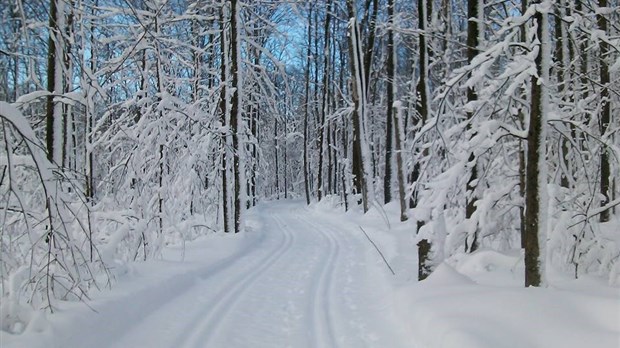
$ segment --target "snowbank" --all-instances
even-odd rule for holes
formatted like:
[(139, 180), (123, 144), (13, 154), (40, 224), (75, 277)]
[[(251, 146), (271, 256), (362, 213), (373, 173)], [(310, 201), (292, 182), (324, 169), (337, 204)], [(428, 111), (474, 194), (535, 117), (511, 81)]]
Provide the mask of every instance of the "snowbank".
[[(394, 203), (382, 207), (375, 207), (365, 215), (358, 211), (346, 213), (346, 223), (361, 226), (373, 239), (386, 256), (397, 274), (395, 278), (386, 273), (386, 279), (392, 285), (390, 297), (397, 316), (417, 348), (547, 348), (551, 347), (574, 348), (592, 347), (605, 348), (620, 348), (620, 288), (608, 285), (607, 279), (584, 276), (576, 280), (557, 270), (548, 269), (549, 286), (545, 288), (523, 288), (523, 260), (518, 250), (507, 254), (489, 250), (481, 250), (473, 254), (458, 254), (451, 257), (437, 267), (433, 274), (425, 281), (417, 282), (417, 252), (413, 226), (410, 222), (402, 223), (398, 221), (398, 207)], [(316, 209), (325, 215), (330, 211), (324, 204)], [(335, 220), (341, 212), (332, 208), (330, 217)]]
[[(567, 282), (560, 286), (551, 286), (547, 288), (523, 288), (516, 286), (506, 286), (504, 270), (492, 270), (493, 262), (486, 262), (487, 254), (480, 253), (463, 259), (459, 266), (471, 271), (468, 277), (444, 262), (426, 281), (397, 288), (396, 301), (403, 305), (397, 306), (412, 335), (424, 347), (458, 348), (541, 347), (581, 348), (586, 347), (618, 347), (620, 343), (620, 292), (594, 280)], [(489, 284), (494, 272), (500, 285), (478, 284), (475, 280), (479, 275)], [(470, 267), (473, 262), (485, 267), (475, 270)]]

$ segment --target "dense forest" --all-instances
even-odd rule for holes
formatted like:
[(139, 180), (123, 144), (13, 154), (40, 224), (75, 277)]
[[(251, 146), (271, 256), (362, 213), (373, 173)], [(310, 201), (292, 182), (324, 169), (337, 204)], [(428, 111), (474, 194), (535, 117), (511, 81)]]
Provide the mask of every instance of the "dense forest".
[(5, 0), (0, 8), (0, 270), (3, 328), (18, 320), (20, 305), (53, 311), (55, 301), (87, 299), (90, 289), (112, 286), (115, 272), (129, 262), (157, 258), (163, 246), (211, 233), (243, 232), (244, 214), (262, 199), (303, 198), (308, 204), (328, 198), (343, 208), (367, 210), (389, 203), (400, 205), (400, 220), (416, 221), (412, 232), (419, 249), (418, 279), (425, 279), (443, 259), (456, 252), (524, 250), (525, 286), (545, 286), (545, 267), (555, 267), (575, 277), (595, 273), (616, 282), (620, 273), (620, 249), (616, 214), (620, 150), (618, 136), (620, 101), (620, 3), (615, 0), (465, 0), (287, 0)]

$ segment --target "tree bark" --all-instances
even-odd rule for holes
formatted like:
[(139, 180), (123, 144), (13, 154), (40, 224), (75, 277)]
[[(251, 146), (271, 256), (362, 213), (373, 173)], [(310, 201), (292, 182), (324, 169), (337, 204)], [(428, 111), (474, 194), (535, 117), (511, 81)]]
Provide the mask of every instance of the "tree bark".
[[(478, 5), (480, 0), (468, 0), (468, 20), (467, 43), (467, 55), (468, 63), (471, 63), (478, 53), (480, 30), (478, 21), (481, 10)], [(478, 177), (477, 160), (473, 150), (470, 154), (468, 161), (471, 167), (470, 174), (466, 187), (466, 203), (465, 216), (466, 220), (470, 220), (476, 211), (476, 205), (477, 199), (475, 190)], [(473, 252), (477, 250), (479, 246), (478, 233), (478, 227), (476, 223), (470, 242), (465, 246), (467, 252)], [(469, 103), (478, 99), (477, 93), (474, 86), (467, 87), (467, 102)], [(468, 123), (467, 128), (471, 130), (471, 121), (474, 116), (472, 112), (467, 112)]]
[(394, 27), (394, 0), (388, 0), (388, 27), (387, 50), (387, 65), (386, 70), (387, 78), (386, 123), (385, 152), (385, 160), (384, 185), (383, 189), (384, 193), (384, 203), (386, 204), (392, 201), (392, 148), (393, 130), (392, 121), (394, 117), (393, 113), (394, 91), (395, 63), (393, 25)]
[[(600, 96), (603, 104), (600, 113), (599, 128), (601, 137), (605, 138), (611, 119), (611, 100), (609, 91), (610, 77), (609, 66), (607, 62), (607, 57), (609, 54), (609, 44), (605, 40), (599, 39), (600, 59), (599, 57), (600, 80), (602, 88)], [(610, 203), (610, 178), (611, 172), (609, 156), (607, 146), (603, 145), (601, 149), (600, 160), (600, 193), (603, 198), (600, 203), (602, 207)], [(597, 16), (597, 21), (599, 29), (602, 33), (607, 33), (607, 20), (604, 15), (599, 13)], [(610, 210), (609, 208), (602, 211), (600, 215), (600, 222), (606, 222), (610, 221)], [(608, 5), (608, 0), (599, 0), (599, 8), (606, 8)]]
[(309, 178), (308, 137), (309, 109), (310, 83), (310, 67), (311, 45), (311, 36), (312, 30), (311, 26), (312, 14), (312, 7), (309, 7), (308, 12), (307, 44), (305, 76), (305, 96), (304, 119), (304, 132), (303, 155), (304, 177), (304, 187), (307, 206), (310, 204), (310, 182)]
[(59, 148), (59, 143), (58, 139), (62, 138), (63, 134), (55, 134), (63, 129), (57, 125), (62, 122), (61, 116), (58, 111), (57, 102), (54, 101), (54, 94), (58, 94), (62, 93), (62, 78), (60, 78), (62, 71), (61, 65), (59, 61), (62, 57), (60, 43), (60, 33), (58, 21), (60, 14), (58, 10), (57, 0), (50, 0), (48, 49), (47, 56), (47, 90), (50, 94), (46, 100), (46, 142), (48, 158), (50, 161), (62, 166), (62, 149)]
[(231, 50), (231, 73), (232, 77), (231, 86), (231, 114), (230, 118), (232, 135), (233, 159), (234, 193), (233, 197), (234, 207), (234, 233), (240, 232), (241, 224), (241, 201), (240, 168), (240, 163), (241, 149), (239, 145), (240, 127), (240, 93), (241, 85), (239, 79), (239, 59), (238, 55), (239, 51), (238, 36), (238, 17), (237, 0), (230, 0), (231, 12), (231, 19), (230, 17), (231, 36), (230, 44)]
[[(525, 201), (526, 191), (526, 157), (523, 140), (519, 140), (519, 193), (521, 198)], [(519, 208), (520, 224), (520, 230), (521, 248), (525, 250), (525, 242), (526, 238), (525, 233), (526, 229), (525, 210), (525, 206), (521, 205)], [(525, 44), (527, 37), (526, 27), (525, 24), (520, 27), (520, 41)], [(522, 126), (525, 127), (525, 119), (526, 117), (524, 107), (519, 110), (519, 120)], [(528, 0), (522, 0), (521, 5), (521, 14), (523, 15), (527, 12)], [(526, 94), (525, 87), (524, 87), (521, 93)]]
[(352, 117), (353, 129), (352, 168), (354, 184), (357, 192), (362, 194), (362, 203), (364, 212), (367, 212), (369, 208), (368, 199), (368, 180), (365, 168), (362, 138), (364, 135), (363, 122), (365, 111), (365, 86), (363, 62), (363, 52), (361, 48), (360, 34), (355, 12), (353, 0), (348, 0), (347, 4), (349, 12), (349, 60), (352, 78), (352, 95), (354, 103), (354, 108)]
[[(420, 118), (416, 128), (421, 129), (428, 119), (429, 113), (429, 103), (427, 83), (428, 55), (428, 43), (427, 39), (428, 21), (431, 16), (432, 4), (429, 0), (418, 0), (418, 4), (419, 27), (420, 31), (419, 38), (419, 78), (417, 88), (419, 101), (416, 108)], [(418, 279), (423, 280), (431, 273), (430, 262), (431, 241), (427, 239), (421, 239), (418, 244)], [(419, 183), (421, 172), (420, 164), (417, 161), (414, 165), (412, 176), (415, 186), (415, 191), (412, 195), (411, 201), (414, 209), (418, 204), (417, 192), (419, 189)], [(424, 220), (418, 218), (416, 225), (416, 233), (418, 233), (425, 224)], [(426, 154), (427, 150), (425, 149), (422, 154)]]
[(530, 118), (527, 142), (527, 151), (526, 172), (527, 176), (525, 208), (525, 286), (541, 286), (543, 282), (544, 262), (541, 251), (544, 246), (540, 241), (546, 239), (545, 202), (546, 178), (544, 163), (546, 159), (545, 130), (545, 116), (544, 112), (545, 92), (544, 87), (539, 79), (544, 79), (548, 74), (544, 61), (546, 38), (544, 34), (547, 23), (543, 14), (538, 10), (532, 19), (537, 27), (537, 38), (539, 42), (539, 51), (535, 61), (537, 76), (531, 76), (531, 103)]
[(401, 105), (395, 105), (394, 109), (395, 109), (392, 113), (394, 117), (394, 122), (395, 139), (397, 171), (398, 186), (400, 209), (400, 221), (406, 221), (408, 218), (406, 213), (407, 207), (405, 199), (405, 181), (403, 169), (402, 152), (402, 146), (400, 125), (400, 121), (402, 113), (401, 109)]
[[(222, 128), (225, 128), (227, 124), (228, 104), (228, 58), (227, 49), (228, 45), (227, 36), (227, 32), (225, 26), (226, 17), (224, 11), (224, 7), (222, 7), (220, 14), (221, 36), (221, 64), (221, 72), (220, 81), (221, 85), (219, 105), (221, 119), (220, 120)], [(220, 135), (220, 142), (221, 156), (220, 171), (222, 182), (222, 200), (223, 222), (223, 228), (225, 233), (230, 232), (229, 221), (229, 204), (227, 170), (228, 163), (227, 154), (227, 132)]]
[(280, 190), (281, 192), (279, 185), (279, 156), (278, 135), (278, 122), (277, 117), (274, 121), (274, 145), (275, 167), (275, 183), (276, 197), (279, 201), (280, 197)]
[(324, 157), (323, 152), (323, 146), (326, 129), (326, 117), (328, 109), (328, 101), (329, 67), (329, 57), (330, 33), (329, 29), (330, 24), (331, 1), (328, 0), (326, 4), (326, 9), (325, 13), (326, 17), (324, 28), (324, 53), (323, 51), (324, 59), (324, 69), (322, 85), (323, 89), (322, 94), (322, 105), (320, 121), (318, 133), (318, 151), (319, 159), (317, 173), (317, 198), (319, 201), (322, 199), (324, 186), (323, 179), (323, 161)]

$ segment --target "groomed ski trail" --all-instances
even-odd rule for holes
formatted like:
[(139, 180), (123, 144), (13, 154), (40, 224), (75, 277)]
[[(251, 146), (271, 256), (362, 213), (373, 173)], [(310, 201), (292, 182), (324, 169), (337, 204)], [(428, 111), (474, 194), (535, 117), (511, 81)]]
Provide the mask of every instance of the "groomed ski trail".
[[(294, 348), (369, 347), (412, 347), (392, 313), (391, 304), (385, 282), (385, 269), (361, 233), (352, 226), (309, 209), (301, 202), (265, 202), (251, 212), (251, 218), (259, 225), (238, 238), (250, 238), (252, 242), (220, 261), (206, 263), (201, 267), (174, 276), (170, 285), (170, 278), (162, 278), (160, 286), (167, 289), (168, 297), (152, 289), (158, 295), (152, 297), (160, 302), (143, 309), (144, 316), (134, 315), (125, 323), (116, 323), (116, 331), (98, 333), (104, 340), (90, 347), (127, 347), (237, 348), (286, 347)], [(123, 302), (130, 306), (133, 299), (127, 298)], [(115, 315), (109, 310), (98, 315)], [(149, 306), (143, 298), (140, 305)], [(124, 305), (116, 305), (117, 310), (122, 310)]]

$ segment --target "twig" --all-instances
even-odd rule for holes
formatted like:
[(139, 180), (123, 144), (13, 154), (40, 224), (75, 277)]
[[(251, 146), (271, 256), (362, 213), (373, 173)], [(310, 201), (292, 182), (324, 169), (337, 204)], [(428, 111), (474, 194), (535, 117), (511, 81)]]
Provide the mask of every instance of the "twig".
[(394, 271), (386, 259), (381, 251), (374, 242), (369, 236), (364, 229), (360, 226), (358, 226), (360, 229), (364, 234), (369, 241), (374, 247), (377, 251), (383, 260), (386, 265), (393, 275), (396, 275)]

